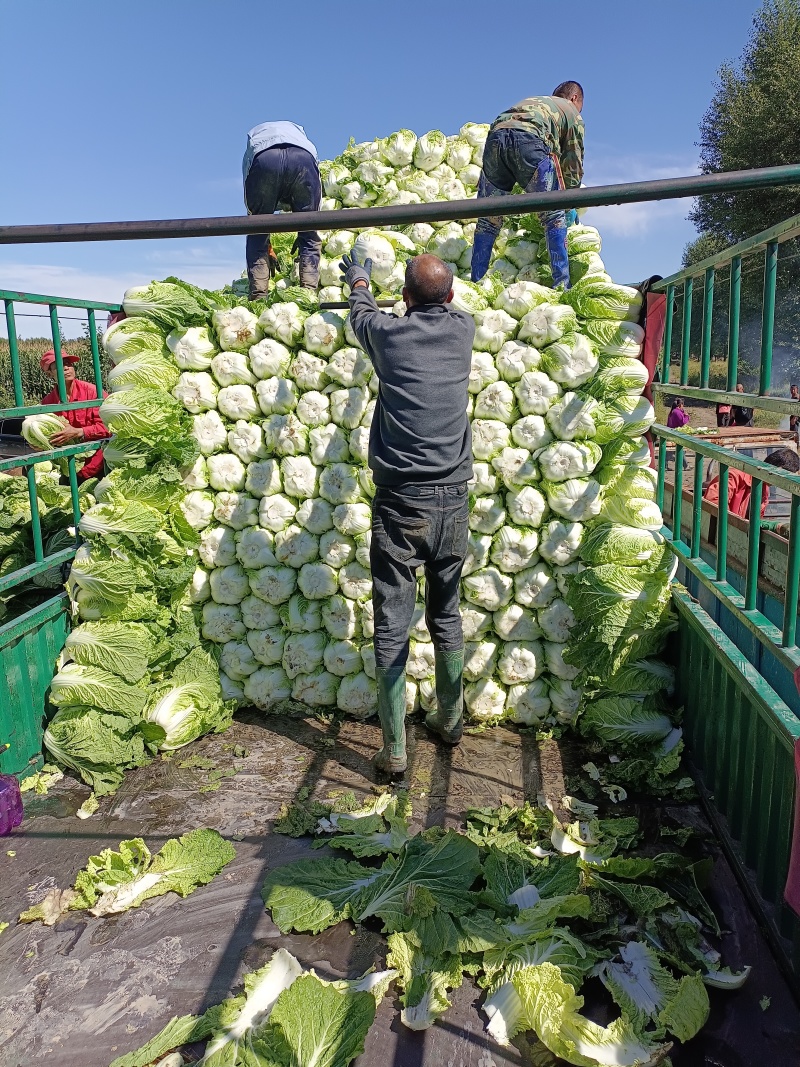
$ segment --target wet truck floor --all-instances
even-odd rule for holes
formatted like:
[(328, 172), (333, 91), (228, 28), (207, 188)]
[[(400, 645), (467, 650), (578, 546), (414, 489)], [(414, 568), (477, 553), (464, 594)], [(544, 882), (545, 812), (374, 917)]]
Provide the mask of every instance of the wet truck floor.
[[(310, 854), (310, 844), (271, 832), (281, 806), (307, 791), (321, 799), (342, 788), (365, 796), (371, 789), (370, 759), (379, 744), (379, 730), (371, 724), (244, 715), (225, 735), (202, 739), (174, 756), (128, 774), (117, 795), (102, 800), (98, 813), (84, 822), (74, 816), (89, 789), (67, 777), (44, 796), (27, 795), (25, 822), (15, 834), (0, 841), (0, 920), (12, 924), (0, 937), (0, 1067), (106, 1067), (113, 1058), (146, 1043), (174, 1015), (201, 1011), (241, 988), (242, 973), (263, 965), (281, 944), (324, 977), (354, 977), (385, 960), (385, 940), (378, 931), (343, 923), (318, 935), (281, 936), (263, 907), (259, 890), (267, 870)], [(712, 1016), (700, 1036), (672, 1055), (675, 1067), (751, 1067), (797, 1067), (800, 1062), (800, 1014), (722, 856), (717, 856), (711, 896), (725, 932), (722, 949), (726, 963), (753, 965), (750, 979), (738, 993), (712, 992)], [(68, 887), (89, 856), (128, 837), (143, 836), (153, 852), (167, 839), (198, 827), (214, 827), (235, 844), (237, 857), (214, 881), (183, 900), (171, 893), (118, 916), (100, 919), (74, 912), (54, 927), (15, 924), (16, 916), (55, 886)], [(558, 801), (565, 792), (559, 747), (501, 727), (466, 739), (454, 752), (433, 744), (420, 726), (411, 730), (409, 782), (417, 827), (436, 825), (459, 827), (466, 807), (534, 799), (542, 792)], [(427, 1032), (412, 1032), (401, 1026), (396, 991), (391, 989), (380, 1007), (357, 1067), (504, 1067), (557, 1062), (520, 1038), (511, 1049), (500, 1048), (484, 1035), (479, 990), (467, 978), (446, 1016)], [(216, 770), (237, 770), (234, 776), (218, 778)], [(703, 818), (691, 808), (684, 818)]]

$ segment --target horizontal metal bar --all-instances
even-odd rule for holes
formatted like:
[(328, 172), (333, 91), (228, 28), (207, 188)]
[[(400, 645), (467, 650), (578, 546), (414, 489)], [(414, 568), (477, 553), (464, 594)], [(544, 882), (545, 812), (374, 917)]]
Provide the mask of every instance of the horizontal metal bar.
[[(321, 310), (348, 310), (350, 305), (348, 301), (331, 301), (329, 302), (322, 302), (318, 305)], [(403, 298), (398, 296), (397, 298), (376, 300), (377, 307), (392, 307)]]
[(741, 471), (794, 495), (800, 495), (800, 475), (792, 475), (779, 468), (763, 463), (722, 447), (706, 443), (707, 439), (670, 429), (656, 422), (651, 428), (651, 432), (678, 445), (687, 446), (694, 452)]
[[(16, 318), (24, 317), (31, 318), (43, 318), (48, 319), (50, 318), (49, 314), (39, 313), (34, 313), (16, 312)], [(84, 323), (87, 321), (84, 317), (70, 316), (59, 314), (58, 317), (59, 322), (64, 321), (76, 321)]]
[[(25, 303), (52, 305), (67, 307), (100, 310), (106, 310), (116, 312), (123, 310), (120, 304), (100, 302), (71, 298), (34, 294), (20, 291), (0, 290), (0, 300), (8, 300)], [(15, 227), (7, 227), (8, 230)]]
[(32, 563), (24, 567), (0, 577), (0, 593), (25, 583), (37, 575), (45, 572), (74, 558), (77, 548), (63, 549), (43, 559), (39, 562)]
[(715, 570), (700, 558), (692, 559), (688, 545), (681, 540), (675, 541), (670, 530), (664, 526), (662, 533), (680, 560), (686, 567), (777, 660), (792, 673), (800, 667), (800, 647), (784, 648), (781, 643), (782, 637), (781, 629), (773, 624), (757, 609), (745, 610), (745, 597), (736, 590), (730, 583), (717, 581)]
[(658, 393), (673, 396), (680, 396), (717, 403), (729, 403), (739, 406), (744, 406), (773, 411), (785, 414), (800, 415), (800, 401), (721, 390), (709, 389), (704, 389), (700, 387), (682, 386), (659, 383), (653, 383), (652, 390)]
[(103, 445), (104, 441), (94, 441), (68, 446), (63, 446), (46, 451), (27, 454), (5, 459), (0, 459), (0, 471), (5, 471), (18, 467), (25, 467), (35, 464), (71, 456), (88, 451), (95, 451)]
[(677, 583), (672, 588), (673, 601), (679, 613), (699, 631), (704, 639), (711, 641), (723, 654), (722, 666), (731, 675), (737, 686), (744, 690), (748, 698), (759, 705), (765, 713), (766, 720), (781, 742), (791, 750), (800, 735), (800, 720), (724, 632), (681, 584)]
[(102, 398), (93, 400), (57, 403), (48, 405), (24, 405), (13, 408), (0, 409), (0, 418), (16, 418), (34, 414), (93, 408), (99, 408), (103, 402)]
[(776, 167), (548, 192), (429, 203), (314, 212), (167, 220), (5, 226), (0, 228), (0, 244), (15, 244), (154, 239), (294, 232), (311, 229), (324, 231), (475, 218), (483, 216), (505, 216), (533, 212), (669, 199), (740, 190), (800, 184), (800, 164)]
[(776, 241), (780, 243), (800, 235), (800, 214), (788, 218), (775, 226), (727, 248), (719, 253), (697, 262), (672, 275), (662, 279), (652, 286), (653, 291), (665, 291), (668, 286), (704, 273), (707, 268), (723, 266), (731, 261), (735, 257), (753, 253), (764, 248), (771, 242)]
[(0, 650), (30, 633), (33, 628), (62, 614), (69, 610), (69, 599), (67, 593), (62, 590), (56, 592), (52, 598), (22, 614), (0, 625)]

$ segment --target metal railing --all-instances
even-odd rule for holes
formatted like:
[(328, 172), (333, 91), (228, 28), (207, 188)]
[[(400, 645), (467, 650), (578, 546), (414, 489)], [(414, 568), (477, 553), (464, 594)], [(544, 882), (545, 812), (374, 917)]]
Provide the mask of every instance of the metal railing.
[[(33, 414), (99, 407), (103, 401), (102, 376), (96, 318), (96, 311), (118, 312), (122, 305), (5, 290), (0, 290), (0, 299), (4, 303), (14, 406), (0, 410), (0, 420), (23, 418)], [(22, 586), (36, 576), (71, 560), (75, 555), (79, 542), (77, 531), (81, 513), (75, 456), (103, 447), (101, 441), (63, 446), (29, 454), (0, 457), (0, 473), (23, 467), (26, 475), (31, 518), (31, 534), (34, 558), (32, 562), (0, 576), (0, 593)], [(17, 334), (15, 306), (19, 304), (45, 306), (49, 308), (50, 331), (55, 356), (57, 404), (26, 403), (20, 348)], [(38, 464), (66, 459), (73, 521), (76, 528), (75, 545), (46, 555), (36, 483), (35, 469)], [(64, 374), (62, 343), (58, 312), (59, 307), (85, 310), (94, 382), (98, 396), (95, 400), (70, 401)]]
[[(797, 610), (800, 587), (800, 477), (687, 432), (656, 424), (652, 430), (658, 438), (658, 503), (664, 506), (668, 446), (675, 446), (675, 469), (670, 526), (665, 522), (664, 533), (687, 570), (790, 672), (800, 667), (800, 649), (797, 644)], [(653, 385), (654, 393), (783, 414), (800, 415), (800, 402), (771, 397), (779, 245), (800, 235), (800, 214), (658, 282), (652, 289), (666, 294), (666, 322), (660, 365), (660, 381)], [(782, 626), (775, 625), (758, 607), (759, 572), (764, 484), (791, 494)], [(740, 372), (740, 346), (743, 256), (764, 254), (757, 393), (735, 392)], [(743, 594), (732, 584), (728, 553), (729, 513), (727, 504), (731, 468), (752, 477), (747, 535), (747, 554)], [(718, 303), (714, 289), (721, 274), (727, 275), (730, 290), (727, 304), (726, 389), (711, 389), (712, 335)], [(716, 558), (713, 566), (703, 558), (701, 539), (705, 461), (719, 462), (719, 501), (716, 534)], [(699, 385), (689, 385), (690, 365), (697, 341), (693, 341), (693, 306), (702, 292), (699, 353)], [(688, 540), (684, 538), (684, 456), (687, 451), (694, 455)], [(674, 335), (679, 301), (683, 307), (679, 338)], [(677, 381), (670, 380), (673, 369), (678, 371)]]
[(451, 201), (314, 212), (185, 219), (87, 223), (0, 226), (0, 244), (50, 243), (225, 236), (259, 233), (291, 233), (307, 229), (323, 230), (352, 229), (477, 218), (483, 215), (504, 216), (534, 212), (644, 202), (800, 184), (800, 164), (703, 175), (694, 175), (651, 181), (579, 188), (569, 190)]

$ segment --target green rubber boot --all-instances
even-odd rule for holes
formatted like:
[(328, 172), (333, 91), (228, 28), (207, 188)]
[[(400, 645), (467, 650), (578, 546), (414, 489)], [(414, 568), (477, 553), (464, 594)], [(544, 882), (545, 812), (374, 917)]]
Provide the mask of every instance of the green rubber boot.
[(455, 746), (461, 741), (463, 733), (463, 689), (462, 684), (464, 660), (464, 650), (435, 652), (435, 679), (438, 710), (431, 710), (426, 716), (425, 723), (428, 728), (439, 736), (444, 743)]
[(377, 772), (391, 776), (401, 775), (407, 767), (405, 717), (406, 709), (405, 667), (400, 667), (376, 668), (378, 704), (378, 712), (383, 734), (383, 746), (373, 759), (373, 764)]

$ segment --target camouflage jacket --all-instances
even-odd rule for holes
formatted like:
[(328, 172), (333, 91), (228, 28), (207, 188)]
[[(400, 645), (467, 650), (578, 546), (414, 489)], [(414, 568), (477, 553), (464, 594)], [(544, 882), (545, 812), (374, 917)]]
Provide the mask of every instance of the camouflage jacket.
[(559, 160), (566, 188), (574, 188), (580, 185), (583, 177), (584, 125), (581, 115), (570, 101), (559, 97), (540, 96), (527, 98), (500, 115), (491, 126), (491, 130), (507, 128), (518, 129), (533, 133), (545, 143)]

